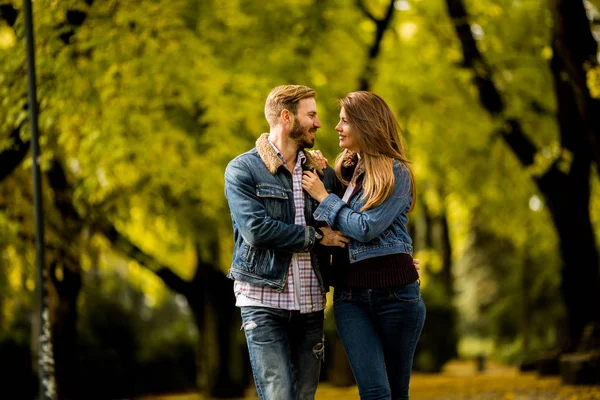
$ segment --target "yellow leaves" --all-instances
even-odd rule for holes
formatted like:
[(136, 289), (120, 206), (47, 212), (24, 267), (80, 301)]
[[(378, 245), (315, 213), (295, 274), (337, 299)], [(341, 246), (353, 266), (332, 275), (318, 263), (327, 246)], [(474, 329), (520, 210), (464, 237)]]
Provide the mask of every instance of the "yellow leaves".
[(161, 303), (166, 298), (167, 290), (158, 277), (146, 269), (141, 267), (136, 261), (129, 261), (127, 264), (127, 275), (126, 277), (131, 286), (144, 293), (147, 306), (152, 307)]
[[(460, 47), (456, 46), (451, 46), (446, 49), (446, 56), (450, 62), (458, 64), (463, 61), (463, 55)], [(466, 74), (465, 71), (461, 70), (457, 72), (457, 78), (463, 77), (463, 81), (467, 81), (471, 79), (470, 75)], [(463, 74), (459, 76), (458, 74)]]
[[(23, 273), (18, 263), (14, 266), (9, 271), (7, 275), (9, 286), (11, 290), (18, 291), (22, 285)], [(13, 262), (17, 260), (16, 254), (14, 253), (14, 249), (11, 247), (6, 250), (8, 256)]]
[(563, 173), (568, 174), (570, 170), (571, 165), (573, 161), (573, 153), (567, 149), (563, 148), (560, 154), (560, 157), (558, 161), (557, 166)]
[[(546, 399), (591, 400), (600, 398), (600, 386), (566, 386), (561, 384), (559, 377), (546, 377), (542, 379), (531, 373), (519, 373), (516, 368), (488, 361), (486, 370), (480, 373), (476, 369), (475, 360), (454, 360), (445, 365), (442, 373), (433, 374), (413, 373), (410, 382), (410, 399), (433, 400), (437, 399), (456, 400), (501, 399), (505, 400), (528, 399)], [(319, 384), (315, 398), (317, 400), (360, 400), (357, 386), (345, 387), (337, 387), (325, 382)], [(195, 394), (172, 394), (143, 397), (139, 400), (204, 400), (203, 396)], [(256, 396), (247, 396), (238, 400), (255, 400)]]
[(591, 96), (596, 99), (600, 98), (600, 66), (596, 66), (587, 70), (587, 85), (589, 89)]
[(360, 31), (361, 31), (365, 34), (371, 34), (375, 32), (375, 27), (374, 23), (370, 20), (364, 20), (360, 22), (358, 27)]
[(405, 41), (408, 41), (412, 39), (414, 35), (418, 32), (418, 27), (415, 23), (411, 22), (404, 22), (397, 27), (397, 33), (400, 38)]
[(0, 23), (0, 50), (5, 50), (10, 48), (14, 46), (16, 42), (16, 36), (14, 30), (10, 27), (5, 24)]
[(119, 227), (129, 237), (146, 253), (152, 255), (155, 259), (171, 268), (184, 279), (191, 278), (195, 264), (194, 250), (179, 228), (176, 222), (163, 215), (154, 215), (146, 209), (151, 199), (144, 199), (142, 195), (133, 196), (129, 213), (130, 218)]
[(551, 47), (547, 45), (542, 48), (541, 55), (545, 60), (549, 60), (551, 59), (553, 55), (553, 51)]
[(28, 291), (32, 292), (36, 288), (36, 284), (35, 280), (31, 277), (28, 277), (25, 282), (25, 286)]
[(324, 86), (327, 84), (328, 80), (327, 76), (319, 70), (314, 69), (310, 72), (312, 72), (312, 80), (314, 84), (315, 87)]
[(31, 292), (35, 290), (35, 277), (37, 276), (30, 267), (36, 264), (25, 261), (23, 254), (20, 254), (18, 249), (10, 245), (1, 247), (0, 262), (2, 265), (0, 268), (1, 290), (2, 300), (0, 303), (0, 312), (3, 316), (5, 326), (9, 326), (14, 319), (18, 317), (16, 314), (16, 307), (22, 307), (24, 301), (24, 297), (28, 296), (25, 291)]
[(451, 235), (453, 244), (454, 259), (459, 259), (469, 250), (470, 240), (469, 234), (471, 226), (472, 213), (470, 211), (470, 205), (464, 203), (464, 198), (458, 193), (452, 193), (446, 197), (447, 208), (446, 206), (448, 220), (451, 231)]
[(441, 197), (441, 193), (437, 190), (426, 190), (421, 193), (422, 199), (426, 202), (428, 209), (429, 214), (432, 216), (438, 216), (445, 211), (444, 198)]
[(504, 13), (504, 9), (501, 5), (492, 3), (493, 4), (489, 4), (486, 8), (488, 17), (489, 16), (495, 18), (501, 17)]
[(426, 291), (429, 284), (429, 276), (440, 272), (442, 268), (442, 260), (440, 254), (436, 250), (430, 249), (415, 252), (414, 257), (415, 258), (420, 260), (420, 269), (419, 273), (421, 282), (421, 289)]
[(551, 165), (558, 161), (557, 165), (560, 170), (565, 173), (569, 172), (571, 164), (573, 160), (573, 154), (567, 148), (562, 148), (559, 142), (555, 141), (535, 154), (534, 163), (527, 168), (528, 173), (535, 177), (539, 177), (545, 173)]

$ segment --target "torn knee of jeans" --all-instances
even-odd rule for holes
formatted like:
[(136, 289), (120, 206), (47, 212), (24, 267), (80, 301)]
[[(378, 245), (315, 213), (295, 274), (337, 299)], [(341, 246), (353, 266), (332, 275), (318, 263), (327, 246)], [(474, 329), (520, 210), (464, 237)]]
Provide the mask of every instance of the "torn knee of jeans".
[(250, 321), (243, 324), (242, 325), (241, 329), (248, 331), (252, 330), (257, 327), (257, 325), (254, 321)]
[(318, 360), (324, 360), (324, 352), (325, 348), (324, 343), (319, 343), (313, 347), (313, 353)]

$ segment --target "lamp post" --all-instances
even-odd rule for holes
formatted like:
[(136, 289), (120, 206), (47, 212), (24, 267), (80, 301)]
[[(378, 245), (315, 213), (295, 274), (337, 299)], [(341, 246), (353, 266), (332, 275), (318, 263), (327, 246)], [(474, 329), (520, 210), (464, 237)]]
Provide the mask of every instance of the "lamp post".
[(36, 75), (34, 45), (34, 36), (31, 0), (23, 0), (24, 20), (25, 25), (28, 80), (28, 103), (30, 122), (34, 201), (36, 248), (36, 263), (38, 275), (37, 285), (40, 314), (39, 359), (39, 380), (40, 384), (39, 393), (40, 400), (56, 400), (56, 386), (54, 378), (54, 361), (51, 337), (50, 321), (47, 300), (46, 274), (44, 248), (44, 228), (40, 165), (40, 153), (38, 137), (38, 111), (36, 93)]

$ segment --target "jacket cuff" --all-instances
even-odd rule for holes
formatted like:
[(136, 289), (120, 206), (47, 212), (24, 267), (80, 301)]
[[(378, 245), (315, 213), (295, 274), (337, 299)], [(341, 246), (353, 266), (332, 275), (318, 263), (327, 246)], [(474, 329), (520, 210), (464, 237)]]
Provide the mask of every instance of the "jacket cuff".
[(337, 195), (333, 194), (329, 194), (319, 205), (314, 212), (314, 216), (315, 220), (320, 221), (325, 221), (329, 226), (333, 228), (336, 216), (340, 210), (346, 203), (340, 199)]
[(316, 242), (316, 232), (315, 228), (311, 226), (307, 226), (306, 229), (305, 248), (305, 252), (308, 252), (315, 246)]

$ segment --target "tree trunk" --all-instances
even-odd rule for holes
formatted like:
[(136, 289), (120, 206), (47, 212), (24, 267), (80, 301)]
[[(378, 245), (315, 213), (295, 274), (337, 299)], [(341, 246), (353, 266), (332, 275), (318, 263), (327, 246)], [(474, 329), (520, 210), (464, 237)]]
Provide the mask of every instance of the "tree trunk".
[[(77, 323), (78, 319), (77, 302), (82, 285), (81, 269), (79, 263), (81, 255), (78, 250), (82, 247), (77, 244), (84, 226), (84, 222), (73, 205), (73, 191), (67, 180), (65, 172), (59, 161), (54, 160), (47, 174), (49, 185), (53, 191), (54, 206), (61, 216), (62, 224), (59, 228), (60, 244), (50, 269), (50, 277), (56, 291), (58, 302), (53, 320), (52, 327), (57, 389), (57, 400), (69, 400), (77, 398), (77, 375)], [(61, 266), (62, 274), (62, 280), (57, 276), (57, 266)]]
[(560, 60), (560, 68), (563, 74), (569, 78), (563, 82), (572, 88), (571, 98), (577, 110), (574, 114), (578, 114), (583, 124), (580, 128), (581, 132), (587, 141), (591, 155), (597, 166), (600, 166), (600, 100), (592, 97), (587, 84), (587, 70), (599, 66), (597, 57), (598, 45), (592, 34), (588, 17), (582, 0), (554, 0), (550, 2), (554, 20), (553, 31), (553, 57)]
[(439, 247), (442, 258), (442, 269), (441, 273), (445, 292), (448, 298), (449, 299), (453, 299), (454, 293), (454, 289), (452, 271), (452, 251), (450, 237), (449, 227), (446, 213), (444, 208), (442, 215), (438, 218), (439, 230)]
[(51, 276), (58, 295), (58, 301), (53, 326), (53, 341), (55, 360), (55, 374), (57, 385), (57, 400), (69, 400), (76, 399), (77, 395), (76, 389), (78, 372), (77, 361), (77, 322), (78, 318), (77, 301), (82, 284), (81, 275), (79, 268), (74, 270), (63, 264), (62, 280), (58, 280), (56, 273), (57, 259), (51, 269)]
[(390, 26), (394, 11), (395, 0), (389, 0), (384, 17), (380, 19), (376, 18), (367, 8), (363, 2), (363, 0), (356, 0), (357, 5), (368, 18), (375, 23), (376, 27), (375, 37), (369, 48), (367, 59), (363, 70), (359, 78), (359, 90), (367, 91), (371, 89), (372, 79), (375, 73), (375, 66), (376, 60), (380, 52), (382, 40), (385, 33)]
[(218, 242), (214, 241), (211, 246), (209, 263), (202, 260), (201, 253), (197, 245), (198, 262), (195, 275), (190, 285), (191, 289), (186, 296), (193, 311), (200, 335), (200, 345), (199, 352), (202, 363), (199, 367), (199, 380), (208, 394), (218, 398), (228, 398), (243, 397), (245, 388), (248, 384), (248, 374), (246, 350), (242, 349), (240, 343), (237, 339), (240, 335), (241, 318), (235, 304), (235, 298), (233, 294), (233, 281), (229, 279), (218, 269), (219, 259)]
[[(600, 280), (599, 259), (594, 230), (591, 221), (589, 209), (591, 168), (593, 161), (599, 166), (600, 156), (598, 139), (599, 135), (600, 104), (598, 100), (591, 97), (586, 80), (585, 69), (596, 65), (597, 44), (592, 35), (584, 6), (582, 1), (571, 1), (555, 0), (551, 2), (554, 19), (553, 36), (553, 56), (550, 67), (553, 75), (558, 104), (557, 116), (561, 134), (561, 144), (573, 154), (573, 160), (571, 164), (565, 190), (559, 190), (548, 180), (540, 181), (548, 191), (554, 190), (557, 200), (549, 205), (559, 234), (561, 255), (564, 262), (561, 272), (562, 278), (562, 290), (568, 317), (568, 336), (565, 345), (567, 351), (574, 351), (578, 345), (585, 326), (593, 322), (600, 323), (600, 311), (591, 304), (600, 304)], [(574, 253), (578, 255), (584, 263), (574, 263)]]

